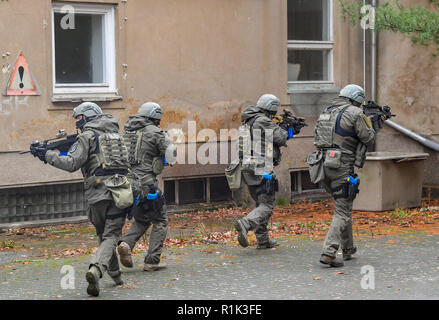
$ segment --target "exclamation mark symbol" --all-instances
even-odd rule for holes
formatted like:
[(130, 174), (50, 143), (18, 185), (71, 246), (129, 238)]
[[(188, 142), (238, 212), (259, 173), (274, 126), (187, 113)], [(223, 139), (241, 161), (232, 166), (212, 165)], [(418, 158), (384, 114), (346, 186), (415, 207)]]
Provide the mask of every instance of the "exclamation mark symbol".
[(19, 72), (21, 81), (19, 86), (22, 90), (24, 87), (23, 79), (24, 73), (24, 67), (22, 66), (20, 66), (18, 70)]

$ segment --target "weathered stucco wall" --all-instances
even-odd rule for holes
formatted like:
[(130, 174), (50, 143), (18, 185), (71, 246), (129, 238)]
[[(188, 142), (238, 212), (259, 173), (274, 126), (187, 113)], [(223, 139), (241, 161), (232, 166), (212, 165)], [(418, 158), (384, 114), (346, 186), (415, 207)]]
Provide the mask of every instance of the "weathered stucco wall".
[[(283, 72), (282, 58), (284, 47), (281, 30), (281, 2), (244, 0), (236, 1), (209, 1), (197, 0), (175, 1), (133, 0), (125, 3), (119, 1), (116, 13), (116, 55), (117, 85), (123, 101), (99, 104), (119, 118), (121, 125), (145, 100), (152, 100), (161, 104), (165, 112), (163, 127), (181, 127), (186, 130), (186, 120), (196, 120), (200, 128), (218, 129), (238, 126), (240, 109), (253, 102), (263, 93), (271, 92), (279, 96), (285, 104), (287, 97)], [(0, 3), (0, 31), (1, 35), (0, 54), (11, 53), (1, 59), (2, 70), (0, 86), (5, 87), (19, 51), (23, 51), (41, 89), (41, 97), (2, 97), (0, 116), (0, 151), (16, 151), (27, 147), (29, 142), (37, 137), (50, 137), (61, 127), (73, 132), (74, 126), (71, 116), (71, 109), (78, 103), (52, 103), (52, 72), (51, 1), (45, 0), (31, 1), (16, 0)], [(20, 30), (10, 27), (20, 20)], [(113, 3), (116, 1), (80, 1), (85, 2)], [(127, 64), (129, 68), (123, 69), (122, 64)]]
[[(144, 101), (151, 100), (160, 103), (165, 111), (162, 127), (187, 129), (187, 120), (197, 121), (197, 129), (210, 128), (214, 129), (239, 127), (241, 109), (257, 100), (261, 94), (270, 92), (280, 97), (282, 103), (290, 103), (287, 87), (287, 25), (286, 0), (190, 0), (180, 1), (132, 0), (125, 2), (113, 0), (86, 0), (77, 2), (106, 3), (117, 5), (115, 14), (117, 87), (123, 100), (99, 104), (118, 119), (122, 128), (129, 114), (133, 114)], [(4, 89), (19, 52), (23, 52), (41, 90), (41, 97), (0, 97), (0, 153), (26, 149), (33, 139), (51, 137), (61, 128), (74, 133), (74, 124), (70, 111), (79, 103), (52, 103), (52, 49), (51, 0), (10, 0), (0, 2), (0, 90)], [(378, 102), (391, 105), (398, 117), (394, 120), (424, 135), (439, 134), (434, 122), (438, 118), (437, 99), (439, 82), (436, 73), (439, 60), (432, 57), (426, 49), (412, 47), (409, 40), (397, 35), (383, 32), (379, 38)], [(338, 1), (334, 1), (334, 86), (340, 88), (349, 83), (363, 84), (362, 58), (362, 30), (342, 20), (339, 14)], [(310, 125), (285, 153), (281, 167), (282, 176), (288, 176), (289, 170), (306, 167), (303, 161), (305, 156), (313, 150), (312, 138), (315, 119), (309, 119)], [(44, 177), (61, 174), (48, 166), (41, 166), (30, 156), (24, 166), (35, 175), (29, 182), (41, 181)], [(9, 163), (22, 156), (12, 152), (7, 158), (0, 154), (0, 163)], [(392, 144), (389, 138), (388, 146), (396, 148), (400, 144)], [(379, 135), (393, 132), (388, 128)], [(286, 184), (282, 187), (287, 194), (289, 188)], [(13, 183), (9, 174), (7, 181)]]
[[(436, 48), (427, 48), (413, 45), (409, 37), (386, 31), (379, 33), (378, 44), (377, 99), (380, 104), (392, 106), (392, 113), (398, 115), (392, 120), (429, 139), (439, 142), (439, 128), (437, 124), (439, 120), (439, 109), (438, 105), (439, 97), (439, 58), (432, 56), (436, 52)], [(430, 158), (425, 162), (424, 179), (424, 185), (439, 185), (439, 173), (437, 169), (439, 154), (386, 126), (379, 135), (376, 146), (378, 151), (389, 151), (426, 152), (430, 153)], [(428, 6), (428, 0), (403, 0), (403, 4), (413, 6), (419, 4)]]

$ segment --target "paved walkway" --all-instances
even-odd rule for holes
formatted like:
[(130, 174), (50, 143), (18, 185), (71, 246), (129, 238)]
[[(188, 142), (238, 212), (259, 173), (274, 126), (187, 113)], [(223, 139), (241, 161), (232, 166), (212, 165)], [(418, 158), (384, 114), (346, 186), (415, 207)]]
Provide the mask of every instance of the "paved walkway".
[[(143, 254), (135, 256), (135, 266), (132, 270), (123, 268), (126, 285), (116, 288), (107, 274), (101, 281), (101, 295), (97, 298), (89, 298), (86, 292), (85, 274), (91, 255), (66, 259), (42, 260), (36, 259), (25, 265), (16, 261), (30, 257), (17, 253), (0, 252), (0, 299), (113, 299), (208, 300), (242, 300), (343, 299), (439, 299), (439, 235), (409, 234), (403, 236), (372, 238), (362, 237), (356, 243), (359, 248), (356, 259), (346, 262), (344, 268), (337, 269), (324, 267), (317, 261), (321, 252), (322, 240), (301, 239), (292, 241), (282, 240), (279, 248), (272, 250), (257, 250), (253, 247), (243, 249), (233, 244), (206, 245), (181, 248), (166, 248), (164, 254), (168, 269), (153, 273), (142, 272)], [(65, 264), (74, 267), (74, 289), (61, 289), (62, 278), (61, 269)]]

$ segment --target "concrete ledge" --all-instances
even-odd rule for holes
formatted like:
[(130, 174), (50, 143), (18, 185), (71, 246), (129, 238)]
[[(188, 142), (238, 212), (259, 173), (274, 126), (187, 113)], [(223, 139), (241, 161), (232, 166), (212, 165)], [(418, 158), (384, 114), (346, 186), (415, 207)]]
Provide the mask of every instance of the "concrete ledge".
[(74, 224), (87, 222), (89, 221), (87, 216), (79, 216), (75, 217), (64, 218), (52, 219), (42, 220), (30, 221), (20, 222), (0, 224), (0, 230), (16, 229), (25, 228), (33, 228), (45, 226), (50, 226), (68, 224)]
[(324, 200), (328, 200), (333, 199), (331, 195), (325, 192), (317, 192), (315, 193), (292, 194), (291, 196), (290, 203), (295, 204), (304, 201), (314, 202), (318, 202)]

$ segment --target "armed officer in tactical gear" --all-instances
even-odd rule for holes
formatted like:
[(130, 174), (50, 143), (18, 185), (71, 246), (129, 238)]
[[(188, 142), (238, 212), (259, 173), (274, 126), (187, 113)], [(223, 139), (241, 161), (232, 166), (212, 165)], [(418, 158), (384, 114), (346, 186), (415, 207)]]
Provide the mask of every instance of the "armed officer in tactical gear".
[[(61, 154), (55, 150), (48, 150), (45, 155), (45, 160), (54, 167), (71, 172), (81, 169), (84, 179), (85, 197), (87, 201), (87, 213), (88, 217), (96, 229), (99, 243), (99, 247), (92, 260), (85, 278), (89, 284), (87, 289), (88, 295), (99, 296), (99, 280), (106, 271), (117, 285), (122, 285), (121, 273), (116, 252), (117, 241), (121, 235), (126, 217), (126, 210), (118, 207), (110, 190), (122, 190), (120, 182), (127, 182), (126, 178), (128, 166), (128, 155), (122, 137), (118, 138), (119, 126), (117, 121), (111, 114), (103, 114), (101, 108), (94, 103), (87, 102), (80, 105), (73, 110), (73, 116), (76, 120), (76, 126), (81, 132), (67, 154)], [(114, 157), (115, 161), (107, 162), (108, 157)], [(131, 192), (130, 186), (125, 184), (127, 190)]]
[(162, 109), (157, 103), (149, 102), (142, 105), (138, 111), (137, 116), (131, 116), (126, 124), (124, 137), (129, 149), (132, 175), (135, 197), (135, 202), (132, 209), (134, 221), (127, 233), (121, 238), (117, 249), (122, 264), (127, 267), (133, 267), (131, 252), (137, 242), (152, 224), (148, 252), (144, 261), (144, 271), (154, 271), (166, 268), (165, 264), (160, 262), (164, 242), (166, 238), (168, 227), (168, 219), (164, 205), (164, 196), (158, 188), (158, 182), (156, 178), (162, 171), (165, 164), (174, 162), (176, 157), (176, 149), (166, 133), (159, 127), (162, 117)]
[[(370, 119), (365, 116), (361, 107), (365, 99), (365, 92), (360, 86), (351, 84), (341, 90), (338, 98), (334, 99), (331, 105), (322, 112), (317, 122), (315, 130), (315, 139), (314, 144), (318, 150), (308, 158), (308, 163), (318, 166), (323, 166), (324, 177), (322, 176), (325, 188), (334, 198), (334, 213), (332, 222), (324, 243), (320, 262), (335, 267), (342, 267), (344, 262), (336, 260), (336, 254), (341, 244), (344, 260), (349, 260), (358, 249), (354, 246), (352, 227), (352, 208), (353, 202), (358, 192), (359, 180), (354, 171), (354, 166), (362, 167), (368, 146), (374, 144), (375, 134)], [(321, 159), (317, 161), (309, 161), (312, 159)]]
[[(242, 176), (244, 181), (247, 185), (251, 196), (256, 203), (256, 208), (250, 212), (247, 216), (240, 219), (235, 222), (235, 228), (238, 232), (238, 242), (243, 247), (249, 246), (247, 234), (249, 230), (254, 230), (257, 239), (258, 249), (267, 249), (272, 248), (278, 245), (277, 241), (270, 239), (267, 227), (269, 219), (272, 215), (275, 204), (275, 195), (277, 184), (277, 180), (273, 171), (273, 167), (279, 165), (281, 158), (281, 147), (286, 145), (287, 140), (289, 139), (288, 128), (275, 124), (272, 119), (276, 114), (280, 105), (280, 101), (276, 96), (269, 94), (262, 95), (255, 106), (250, 106), (243, 111), (241, 117), (242, 124), (248, 128), (251, 141), (251, 150), (252, 158), (257, 153), (255, 140), (259, 132), (261, 136), (261, 142), (259, 145), (259, 158), (272, 161), (271, 168), (258, 173), (254, 170), (246, 170), (245, 151), (243, 154), (243, 148), (240, 144), (240, 157), (242, 164)], [(243, 143), (240, 137), (239, 144)]]

